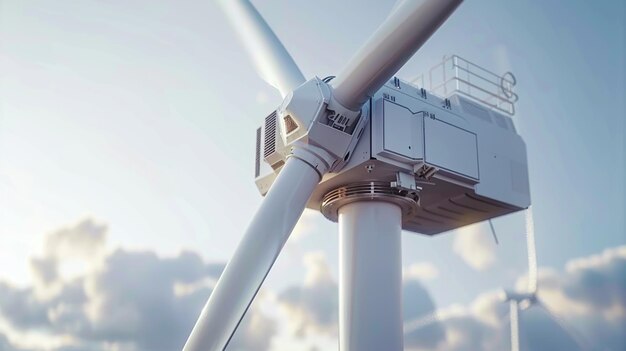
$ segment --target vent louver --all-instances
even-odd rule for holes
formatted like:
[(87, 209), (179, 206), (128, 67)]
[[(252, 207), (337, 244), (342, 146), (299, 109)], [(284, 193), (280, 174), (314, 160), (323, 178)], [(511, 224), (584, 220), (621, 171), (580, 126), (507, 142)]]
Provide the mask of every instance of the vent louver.
[(276, 119), (277, 115), (275, 110), (265, 118), (265, 122), (264, 145), (264, 158), (269, 156), (276, 151), (276, 140), (277, 130)]

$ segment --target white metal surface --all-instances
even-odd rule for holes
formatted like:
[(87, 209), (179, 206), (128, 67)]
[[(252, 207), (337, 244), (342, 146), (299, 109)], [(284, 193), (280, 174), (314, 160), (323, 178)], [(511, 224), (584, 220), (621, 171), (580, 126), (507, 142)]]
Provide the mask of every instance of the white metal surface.
[(406, 0), (395, 6), (391, 14), (353, 57), (333, 81), (334, 95), (340, 104), (350, 109), (356, 110), (405, 64), (422, 45), (439, 27), (463, 0)]
[[(340, 152), (334, 152), (342, 169), (327, 174), (316, 189), (306, 207), (319, 211), (324, 196), (330, 191), (346, 185), (371, 181), (394, 182), (399, 171), (414, 176), (421, 187), (419, 209), (412, 215), (404, 218), (403, 229), (413, 232), (430, 235), (441, 233), (456, 228), (525, 209), (530, 205), (530, 192), (525, 144), (513, 125), (510, 117), (490, 110), (485, 106), (458, 96), (446, 100), (396, 78), (391, 78), (363, 108), (363, 117), (368, 117), (371, 122), (364, 126), (362, 135), (354, 149), (350, 148), (350, 159), (342, 165), (343, 158)], [(321, 137), (315, 132), (309, 134), (309, 139), (330, 147), (342, 144), (329, 136), (343, 133), (333, 128), (333, 132)], [(268, 168), (256, 178), (262, 195), (278, 169)], [(268, 145), (259, 140), (258, 154), (263, 155)], [(272, 150), (280, 147), (274, 144), (268, 144)], [(360, 129), (356, 129), (353, 134), (358, 135)]]
[(340, 351), (398, 351), (403, 349), (402, 289), (401, 242), (401, 223), (402, 217), (400, 207), (390, 203), (374, 201), (361, 201), (345, 205), (339, 209), (339, 258), (340, 262), (339, 281), (339, 327)]
[(339, 171), (348, 160), (368, 120), (369, 114), (360, 114), (361, 110), (357, 111), (348, 110), (335, 102), (331, 95), (332, 91), (330, 86), (325, 82), (317, 77), (315, 77), (302, 84), (289, 94), (278, 109), (277, 114), (280, 120), (281, 132), (285, 147), (292, 148), (296, 142), (322, 148), (334, 158), (333, 162), (330, 167), (331, 172)]
[(246, 0), (219, 0), (220, 4), (246, 48), (254, 63), (260, 76), (268, 83), (278, 90), (283, 98), (296, 87), (305, 82), (304, 77), (293, 59), (265, 21), (251, 3)]
[(244, 315), (302, 213), (310, 195), (320, 179), (318, 171), (298, 158), (289, 158), (251, 222), (233, 256), (227, 265), (194, 327), (184, 347), (183, 351), (223, 351)]

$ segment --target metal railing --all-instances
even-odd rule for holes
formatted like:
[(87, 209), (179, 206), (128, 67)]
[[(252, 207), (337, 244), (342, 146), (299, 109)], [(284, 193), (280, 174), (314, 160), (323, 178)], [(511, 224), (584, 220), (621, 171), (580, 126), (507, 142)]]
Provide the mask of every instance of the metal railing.
[[(454, 94), (460, 94), (512, 116), (515, 114), (515, 103), (518, 99), (518, 95), (512, 90), (517, 83), (515, 77), (511, 72), (507, 72), (502, 75), (498, 75), (464, 59), (456, 55), (449, 57), (444, 57), (441, 62), (430, 69), (428, 76), (429, 91), (446, 98)], [(421, 87), (425, 87), (424, 74), (410, 81)]]

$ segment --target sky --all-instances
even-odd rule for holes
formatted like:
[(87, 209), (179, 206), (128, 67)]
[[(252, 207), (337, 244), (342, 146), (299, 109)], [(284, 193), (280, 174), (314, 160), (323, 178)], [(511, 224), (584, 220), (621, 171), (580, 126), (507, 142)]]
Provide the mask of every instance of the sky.
[[(262, 198), (253, 183), (255, 131), (264, 117), (281, 102), (278, 93), (259, 78), (244, 49), (213, 1), (117, 0), (0, 0), (0, 350), (178, 350)], [(571, 334), (579, 334), (599, 350), (622, 350), (626, 344), (626, 270), (625, 187), (626, 5), (619, 1), (484, 1), (466, 1), (398, 73), (399, 78), (412, 79), (441, 61), (442, 57), (453, 53), (498, 73), (513, 72), (518, 80), (515, 123), (527, 146), (540, 276), (540, 297), (548, 309), (567, 321), (576, 332), (567, 334), (540, 307), (522, 311), (523, 347), (534, 349), (571, 349)], [(523, 289), (527, 269), (523, 212), (493, 220), (501, 244), (495, 244), (485, 223), (432, 237), (403, 233), (405, 321), (436, 311), (440, 320), (404, 336), (407, 350), (507, 350), (506, 306), (496, 298), (499, 288)], [(336, 350), (337, 225), (307, 209), (285, 247), (229, 350)], [(386, 17), (395, 1), (299, 1), (253, 1), (307, 77), (335, 75)]]

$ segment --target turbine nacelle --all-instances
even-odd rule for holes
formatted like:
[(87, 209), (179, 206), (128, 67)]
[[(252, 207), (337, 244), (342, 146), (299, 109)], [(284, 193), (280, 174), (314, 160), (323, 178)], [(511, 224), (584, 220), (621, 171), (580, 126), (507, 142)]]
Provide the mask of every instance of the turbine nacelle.
[(267, 117), (257, 132), (257, 151), (255, 181), (261, 194), (266, 195), (293, 150), (311, 150), (320, 158), (320, 149), (329, 155), (324, 158), (330, 172), (324, 175), (307, 203), (308, 208), (321, 211), (329, 220), (336, 221), (335, 210), (327, 211), (325, 197), (346, 186), (361, 186), (376, 182), (392, 193), (419, 190), (419, 204), (413, 205), (403, 218), (403, 229), (411, 232), (432, 235), (524, 209), (530, 205), (530, 196), (525, 144), (515, 129), (511, 118), (457, 93), (445, 97), (441, 97), (392, 76), (369, 100), (358, 112), (345, 109), (335, 98), (336, 89), (320, 78), (314, 78), (302, 84), (287, 95), (280, 107)]
[(537, 301), (536, 293), (524, 292), (511, 291), (507, 290), (502, 290), (499, 295), (500, 299), (504, 302), (516, 301), (518, 303), (527, 303), (528, 305), (532, 304)]

